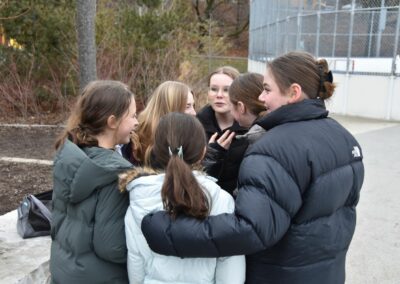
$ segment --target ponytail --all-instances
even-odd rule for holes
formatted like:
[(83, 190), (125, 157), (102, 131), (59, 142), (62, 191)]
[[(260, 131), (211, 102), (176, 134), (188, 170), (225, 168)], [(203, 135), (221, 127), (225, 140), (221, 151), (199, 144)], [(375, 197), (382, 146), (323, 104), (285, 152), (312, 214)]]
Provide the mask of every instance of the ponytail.
[(327, 61), (324, 59), (318, 59), (316, 63), (318, 68), (319, 74), (319, 87), (317, 97), (318, 97), (323, 100), (330, 98), (333, 94), (336, 86), (333, 82), (333, 77), (332, 73), (329, 69)]
[(176, 154), (172, 154), (165, 170), (165, 176), (161, 194), (165, 210), (175, 219), (180, 213), (200, 219), (206, 218), (209, 214), (209, 210), (210, 206), (207, 197), (194, 176), (190, 167), (185, 161)]
[(285, 54), (274, 59), (268, 63), (268, 68), (272, 73), (279, 88), (282, 93), (285, 93), (292, 84), (295, 83), (299, 84), (308, 98), (325, 100), (329, 98), (333, 95), (335, 89), (335, 85), (333, 82), (333, 76), (325, 59), (316, 59), (310, 53), (294, 51)]
[(203, 158), (207, 143), (204, 128), (198, 119), (190, 115), (176, 112), (172, 112), (162, 117), (155, 132), (154, 144), (151, 148), (151, 152), (152, 156), (151, 163), (164, 170), (165, 174), (164, 180), (161, 191), (161, 196), (165, 210), (174, 218), (181, 214), (185, 214), (200, 219), (206, 218), (209, 214), (209, 210), (210, 206), (208, 197), (198, 182), (192, 171), (200, 163)]

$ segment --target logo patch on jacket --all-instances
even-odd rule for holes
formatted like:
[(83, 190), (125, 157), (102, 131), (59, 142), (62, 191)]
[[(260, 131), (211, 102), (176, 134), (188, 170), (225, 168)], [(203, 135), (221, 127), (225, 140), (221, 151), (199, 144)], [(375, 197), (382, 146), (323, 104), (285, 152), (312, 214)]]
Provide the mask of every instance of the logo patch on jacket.
[(361, 157), (361, 152), (359, 147), (358, 146), (354, 146), (352, 152), (352, 154), (354, 158)]

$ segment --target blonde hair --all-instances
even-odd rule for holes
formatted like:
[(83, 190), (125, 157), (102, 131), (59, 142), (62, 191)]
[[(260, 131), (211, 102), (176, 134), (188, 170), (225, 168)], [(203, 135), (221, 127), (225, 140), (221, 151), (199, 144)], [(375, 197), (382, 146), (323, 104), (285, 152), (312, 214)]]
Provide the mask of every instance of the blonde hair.
[(238, 77), (239, 77), (240, 73), (237, 69), (231, 66), (221, 66), (223, 67), (219, 67), (210, 73), (207, 78), (207, 82), (208, 86), (210, 85), (210, 81), (212, 76), (216, 74), (224, 74), (228, 76), (234, 80)]
[(149, 164), (151, 147), (154, 143), (154, 138), (155, 132), (161, 117), (171, 112), (184, 112), (186, 107), (188, 93), (193, 91), (185, 84), (175, 81), (166, 81), (158, 86), (151, 96), (145, 108), (138, 117), (139, 125), (136, 131), (132, 136), (132, 152), (134, 159), (147, 165)]

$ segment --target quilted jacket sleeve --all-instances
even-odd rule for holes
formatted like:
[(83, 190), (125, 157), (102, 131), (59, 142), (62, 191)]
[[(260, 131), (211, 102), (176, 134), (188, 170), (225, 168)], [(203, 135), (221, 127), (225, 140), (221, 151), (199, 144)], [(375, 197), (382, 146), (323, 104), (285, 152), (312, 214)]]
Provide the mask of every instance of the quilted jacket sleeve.
[(267, 248), (279, 241), (289, 228), (292, 218), (301, 206), (301, 197), (299, 188), (292, 178), (280, 164), (270, 156), (261, 154), (254, 154), (246, 156), (242, 163), (239, 179), (239, 192), (235, 203), (236, 207), (234, 214), (223, 214), (209, 217), (203, 222), (187, 217), (179, 217), (173, 222), (165, 212), (159, 212), (147, 215), (142, 222), (142, 230), (151, 249), (158, 253), (183, 257), (215, 257), (245, 254), (250, 254)]
[(220, 173), (223, 161), (227, 152), (228, 151), (218, 144), (219, 143), (213, 142), (215, 143), (210, 143), (207, 148), (207, 151), (204, 159), (202, 163), (204, 167), (207, 174), (213, 177), (218, 178), (218, 177)]

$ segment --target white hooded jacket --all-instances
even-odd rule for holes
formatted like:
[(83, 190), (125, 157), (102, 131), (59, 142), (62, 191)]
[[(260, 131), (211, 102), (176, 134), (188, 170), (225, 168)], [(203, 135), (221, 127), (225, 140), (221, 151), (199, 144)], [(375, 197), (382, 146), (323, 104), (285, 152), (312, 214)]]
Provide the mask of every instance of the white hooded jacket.
[[(130, 204), (125, 217), (125, 224), (126, 238), (128, 250), (128, 271), (130, 283), (144, 283), (149, 284), (172, 283), (176, 284), (211, 283), (227, 283), (232, 284), (245, 282), (245, 256), (236, 256), (220, 258), (181, 258), (170, 256), (166, 256), (155, 253), (150, 249), (141, 231), (141, 222), (143, 217), (149, 213), (156, 211), (163, 210), (163, 206), (161, 196), (161, 189), (164, 179), (164, 174), (158, 174), (156, 175), (142, 176), (130, 182), (126, 187), (129, 192), (130, 200)], [(234, 210), (234, 201), (232, 197), (215, 183), (215, 179), (195, 170), (194, 173), (195, 177), (204, 190), (207, 190), (210, 200), (211, 210), (210, 215), (216, 215), (224, 213), (232, 213)]]

